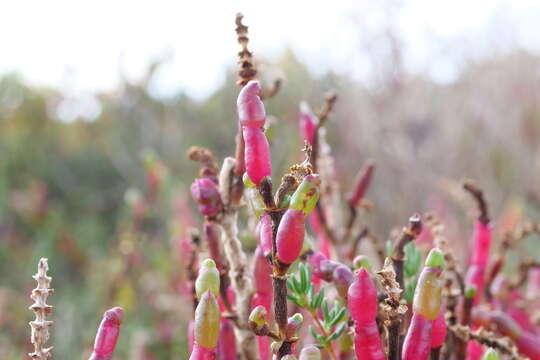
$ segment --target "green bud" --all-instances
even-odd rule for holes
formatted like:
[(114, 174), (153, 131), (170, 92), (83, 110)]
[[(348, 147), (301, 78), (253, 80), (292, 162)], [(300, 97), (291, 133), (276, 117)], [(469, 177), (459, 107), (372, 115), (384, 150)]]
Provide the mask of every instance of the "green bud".
[(264, 306), (260, 305), (256, 307), (251, 311), (249, 318), (250, 327), (256, 329), (260, 329), (267, 325), (267, 319), (266, 321), (267, 312)]
[(500, 360), (500, 357), (497, 351), (496, 352), (493, 348), (489, 348), (484, 354), (481, 360)]
[(210, 291), (206, 291), (202, 296), (195, 312), (195, 340), (197, 344), (206, 348), (214, 348), (217, 344), (219, 335), (220, 323), (220, 316), (221, 316), (218, 304), (215, 297)]
[(220, 275), (215, 263), (212, 259), (207, 259), (202, 262), (200, 267), (198, 276), (195, 283), (196, 294), (199, 299), (206, 291), (211, 291), (213, 295), (217, 297), (219, 295), (220, 281)]
[(476, 296), (477, 292), (477, 290), (475, 286), (468, 285), (465, 289), (465, 297), (468, 299), (472, 299)]
[(371, 271), (372, 268), (368, 257), (364, 255), (359, 255), (355, 257), (353, 261), (353, 266), (354, 270), (358, 270), (362, 268), (364, 268), (369, 271)]
[(442, 269), (444, 269), (445, 265), (445, 262), (443, 253), (437, 248), (433, 248), (429, 253), (426, 260), (425, 265), (427, 267), (438, 267)]
[(292, 196), (290, 202), (289, 207), (295, 210), (299, 210), (303, 211), (305, 215), (309, 215), (315, 206), (319, 198), (319, 191), (320, 179), (318, 175), (312, 174), (305, 177)]
[(307, 345), (301, 351), (299, 359), (302, 360), (321, 360), (321, 354), (320, 349), (313, 345)]
[(249, 177), (246, 171), (243, 176), (243, 181), (244, 185), (248, 188), (255, 188), (256, 186), (253, 182)]

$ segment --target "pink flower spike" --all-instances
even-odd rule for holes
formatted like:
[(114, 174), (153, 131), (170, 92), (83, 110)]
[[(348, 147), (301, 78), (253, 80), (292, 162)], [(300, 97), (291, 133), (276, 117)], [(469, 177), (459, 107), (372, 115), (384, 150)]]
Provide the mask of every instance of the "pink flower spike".
[(120, 332), (120, 328), (123, 318), (123, 309), (119, 307), (115, 307), (105, 312), (103, 318), (96, 335), (93, 352), (89, 360), (109, 360), (114, 352)]
[(236, 360), (237, 356), (236, 347), (236, 340), (233, 325), (230, 319), (223, 318), (221, 319), (219, 339), (218, 344), (217, 353), (220, 360)]
[(243, 134), (245, 142), (245, 163), (248, 176), (254, 184), (258, 185), (265, 176), (269, 176), (271, 173), (271, 160), (268, 140), (261, 129), (252, 127), (243, 127)]
[(300, 102), (299, 124), (300, 130), (303, 137), (309, 144), (313, 144), (315, 136), (316, 127), (317, 127), (318, 120), (311, 110), (310, 106), (305, 102)]
[(266, 116), (264, 105), (259, 96), (261, 89), (259, 82), (252, 80), (247, 83), (241, 90), (237, 99), (237, 109), (240, 125), (243, 127), (253, 127), (261, 129), (264, 125)]
[(293, 263), (299, 256), (303, 245), (305, 228), (304, 227), (304, 212), (301, 210), (296, 210), (289, 208), (283, 216), (278, 229), (276, 237), (277, 255), (279, 259), (282, 263), (289, 264)]

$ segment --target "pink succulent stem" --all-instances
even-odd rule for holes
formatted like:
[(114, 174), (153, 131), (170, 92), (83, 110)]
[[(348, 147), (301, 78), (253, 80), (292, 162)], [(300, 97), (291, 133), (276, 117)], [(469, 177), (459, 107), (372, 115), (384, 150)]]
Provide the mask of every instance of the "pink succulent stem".
[(246, 171), (249, 177), (254, 184), (260, 184), (263, 178), (271, 174), (271, 160), (268, 140), (263, 132), (260, 128), (250, 127), (243, 127), (242, 130), (245, 142), (245, 157)]
[(351, 317), (354, 321), (355, 325), (355, 349), (356, 355), (359, 360), (383, 360), (385, 357), (376, 321), (377, 311), (377, 291), (369, 273), (366, 269), (361, 268), (355, 280), (349, 288), (347, 297), (348, 301), (348, 307)]
[(299, 123), (300, 131), (304, 140), (306, 140), (309, 144), (313, 145), (316, 133), (317, 126), (318, 120), (311, 110), (309, 106), (305, 101), (300, 104)]
[[(261, 244), (256, 248), (254, 256), (255, 260), (254, 271), (254, 280), (255, 294), (252, 301), (252, 309), (260, 305), (264, 307), (268, 314), (271, 314), (272, 301), (273, 297), (272, 274), (272, 267), (266, 257), (262, 247), (262, 228), (261, 231)], [(257, 338), (260, 360), (269, 360), (270, 356), (270, 342), (268, 337), (264, 336), (258, 336)], [(270, 232), (270, 241), (272, 235)], [(271, 222), (270, 224), (270, 230), (271, 232)], [(270, 253), (271, 251), (271, 243), (270, 245)]]
[(89, 360), (110, 360), (114, 352), (120, 332), (120, 328), (123, 318), (123, 310), (119, 307), (115, 307), (105, 312), (103, 319), (100, 325), (95, 338), (94, 348)]
[(261, 216), (260, 225), (260, 247), (264, 256), (269, 256), (272, 252), (272, 221), (270, 217), (266, 212)]
[(403, 349), (402, 360), (427, 360), (431, 350), (433, 330), (434, 323), (440, 315), (441, 305), (441, 295), (442, 285), (439, 279), (444, 267), (444, 256), (440, 250), (434, 248), (430, 252), (426, 260), (425, 266), (421, 273), (415, 290), (413, 304), (413, 316), (403, 344)]
[(303, 210), (296, 210), (289, 208), (283, 216), (279, 225), (276, 237), (277, 254), (279, 259), (282, 263), (289, 264), (293, 263), (298, 257), (302, 248), (304, 239), (305, 223), (305, 218)]
[(431, 347), (431, 339), (433, 327), (433, 321), (428, 319), (419, 313), (418, 312), (414, 312), (408, 332), (404, 342), (402, 358), (404, 360), (423, 360), (428, 359)]
[(188, 328), (188, 349), (190, 354), (193, 352), (195, 339), (195, 333), (194, 335), (195, 329), (195, 322), (193, 319), (189, 321)]
[(447, 331), (445, 319), (445, 307), (441, 305), (441, 309), (437, 318), (433, 324), (433, 328), (431, 342), (431, 348), (436, 348), (440, 347), (444, 344), (446, 337)]
[(348, 198), (349, 205), (353, 207), (357, 207), (364, 196), (371, 182), (375, 168), (375, 164), (373, 160), (369, 160), (363, 168), (359, 172), (356, 178), (355, 183), (353, 190)]
[(189, 360), (215, 360), (217, 357), (217, 353), (216, 348), (206, 348), (195, 343), (194, 346), (193, 350), (190, 356)]
[(221, 321), (219, 338), (217, 350), (217, 358), (220, 360), (237, 360), (236, 341), (233, 325), (230, 319), (222, 318)]

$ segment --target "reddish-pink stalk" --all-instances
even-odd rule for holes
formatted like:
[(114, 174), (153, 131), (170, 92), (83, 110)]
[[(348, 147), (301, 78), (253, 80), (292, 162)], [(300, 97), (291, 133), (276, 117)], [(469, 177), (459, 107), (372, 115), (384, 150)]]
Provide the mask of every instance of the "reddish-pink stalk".
[(433, 326), (431, 341), (431, 347), (432, 349), (436, 348), (440, 348), (444, 343), (446, 338), (447, 330), (445, 319), (445, 314), (446, 310), (444, 306), (441, 306), (437, 319), (434, 321)]
[(479, 220), (478, 220), (475, 225), (473, 240), (472, 254), (471, 257), (471, 265), (468, 270), (465, 281), (466, 285), (476, 289), (476, 295), (474, 300), (474, 304), (477, 304), (481, 298), (484, 292), (485, 280), (485, 272), (488, 262), (491, 243), (491, 227), (489, 223), (485, 223)]
[(383, 360), (387, 357), (385, 357), (380, 337), (376, 321), (377, 311), (377, 291), (374, 283), (367, 269), (361, 268), (355, 280), (349, 288), (348, 293), (348, 307), (351, 317), (355, 324), (355, 351), (358, 360)]
[(216, 360), (217, 356), (217, 353), (215, 348), (206, 348), (197, 344), (198, 343), (194, 343), (193, 351), (192, 351), (189, 359), (192, 360)]
[(540, 338), (535, 334), (533, 334), (524, 330), (507, 314), (498, 310), (493, 311), (483, 306), (477, 306), (472, 313), (472, 321), (475, 326), (483, 326), (486, 328), (490, 328), (494, 326), (502, 334), (511, 338), (515, 343), (519, 351), (523, 354), (527, 356), (532, 360), (540, 360)]
[[(252, 309), (260, 305), (264, 307), (267, 313), (270, 314), (272, 305), (273, 294), (272, 277), (271, 279), (272, 271), (272, 267), (268, 261), (264, 252), (262, 249), (262, 241), (261, 244), (256, 248), (254, 256), (255, 261), (254, 268), (254, 280), (255, 294), (252, 300)], [(259, 356), (261, 360), (269, 360), (270, 356), (270, 342), (268, 337), (264, 336), (258, 336), (257, 338), (259, 351)]]
[(375, 164), (373, 160), (369, 160), (359, 172), (356, 178), (355, 183), (353, 190), (348, 197), (348, 201), (349, 205), (353, 207), (357, 207), (360, 203), (366, 192), (371, 182), (372, 177), (375, 169)]
[(327, 235), (323, 228), (321, 223), (319, 217), (315, 211), (309, 215), (309, 220), (311, 227), (313, 231), (316, 235), (319, 240), (319, 249), (329, 260), (331, 257), (331, 245), (330, 240)]
[(120, 332), (120, 328), (123, 318), (123, 310), (119, 307), (115, 307), (105, 312), (103, 318), (96, 335), (93, 352), (88, 360), (110, 360), (114, 352)]
[(218, 343), (217, 354), (217, 358), (220, 360), (236, 360), (237, 358), (236, 340), (232, 321), (222, 317), (220, 325), (220, 331)]
[(301, 102), (300, 104), (299, 123), (300, 131), (304, 140), (308, 142), (311, 145), (313, 145), (316, 133), (318, 121), (317, 117), (314, 115), (309, 106), (306, 102)]

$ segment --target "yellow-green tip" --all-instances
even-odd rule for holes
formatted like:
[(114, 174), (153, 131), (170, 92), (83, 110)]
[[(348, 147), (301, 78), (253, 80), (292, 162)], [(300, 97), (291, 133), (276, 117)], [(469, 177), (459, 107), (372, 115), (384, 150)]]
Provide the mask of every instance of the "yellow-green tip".
[(489, 348), (484, 354), (481, 360), (500, 360), (500, 357), (497, 351), (496, 352), (493, 348)]
[(444, 270), (445, 264), (444, 256), (440, 249), (436, 248), (433, 248), (429, 253), (426, 260), (425, 265), (427, 267), (438, 267)]

